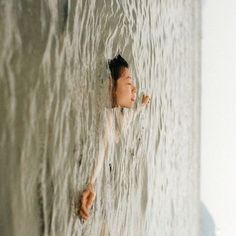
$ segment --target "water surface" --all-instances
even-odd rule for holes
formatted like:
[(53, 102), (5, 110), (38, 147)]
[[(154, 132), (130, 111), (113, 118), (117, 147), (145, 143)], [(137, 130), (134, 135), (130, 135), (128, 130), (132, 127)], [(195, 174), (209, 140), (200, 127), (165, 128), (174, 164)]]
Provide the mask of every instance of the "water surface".
[[(0, 234), (6, 236), (45, 235), (115, 235), (127, 235), (192, 236), (199, 235), (199, 80), (199, 3), (190, 0), (146, 1), (94, 1), (62, 1), (0, 0), (0, 23), (0, 145), (1, 149), (0, 168), (1, 199), (0, 206)], [(74, 199), (83, 188), (91, 172), (96, 156), (99, 133), (100, 115), (106, 101), (107, 71), (106, 65), (107, 59), (114, 57), (118, 51), (129, 63), (140, 96), (143, 91), (152, 97), (151, 104), (131, 121), (127, 131), (121, 135), (120, 141), (112, 148), (113, 154), (105, 163), (96, 185), (97, 195), (91, 219), (83, 224), (74, 213)]]

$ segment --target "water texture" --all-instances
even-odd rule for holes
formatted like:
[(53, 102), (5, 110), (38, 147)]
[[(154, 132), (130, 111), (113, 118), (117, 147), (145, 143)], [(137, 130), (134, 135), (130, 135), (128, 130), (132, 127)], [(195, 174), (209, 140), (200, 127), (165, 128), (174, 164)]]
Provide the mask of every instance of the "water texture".
[[(0, 236), (36, 236), (40, 235), (71, 236), (87, 235), (136, 236), (192, 236), (199, 235), (199, 123), (200, 75), (199, 71), (200, 11), (199, 1), (189, 0), (147, 0), (143, 1), (123, 0), (79, 0), (43, 0), (39, 1), (27, 0), (0, 0), (0, 178)], [(75, 201), (83, 189), (95, 163), (100, 134), (102, 112), (106, 102), (108, 70), (106, 65), (107, 59), (114, 57), (119, 51), (129, 63), (140, 98), (142, 92), (151, 95), (151, 104), (134, 117), (129, 115), (133, 111), (124, 110), (124, 117), (129, 120), (129, 125), (120, 132), (120, 141), (110, 147), (110, 153), (96, 182), (97, 196), (90, 221), (83, 223), (75, 213)], [(116, 111), (111, 111), (115, 121)]]

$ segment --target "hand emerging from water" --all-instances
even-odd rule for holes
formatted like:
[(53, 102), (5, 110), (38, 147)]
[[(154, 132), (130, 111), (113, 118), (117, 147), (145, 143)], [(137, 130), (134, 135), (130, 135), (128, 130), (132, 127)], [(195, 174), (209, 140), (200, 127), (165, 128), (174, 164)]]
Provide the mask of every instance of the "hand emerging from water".
[(145, 105), (143, 106), (147, 105), (150, 101), (150, 97), (147, 95), (143, 94), (142, 99), (142, 105)]
[(81, 207), (79, 211), (79, 213), (82, 219), (87, 220), (88, 220), (90, 216), (89, 212), (92, 206), (95, 199), (96, 193), (94, 189), (94, 188), (93, 184), (89, 183), (84, 191), (82, 195), (81, 202)]

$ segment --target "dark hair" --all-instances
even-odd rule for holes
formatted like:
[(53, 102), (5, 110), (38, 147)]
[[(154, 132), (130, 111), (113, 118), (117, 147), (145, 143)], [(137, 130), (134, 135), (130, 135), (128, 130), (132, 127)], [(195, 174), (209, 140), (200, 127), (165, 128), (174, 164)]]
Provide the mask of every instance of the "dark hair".
[(117, 85), (117, 81), (121, 76), (122, 72), (124, 68), (129, 68), (129, 66), (127, 62), (124, 58), (123, 59), (119, 53), (118, 55), (113, 58), (114, 59), (108, 60), (108, 63), (111, 74), (111, 97), (112, 107), (116, 107), (117, 103), (116, 97), (115, 93)]
[(111, 74), (112, 79), (116, 81), (117, 80), (118, 80), (121, 75), (122, 71), (122, 69), (127, 68), (129, 68), (129, 66), (126, 60), (119, 54), (118, 55), (113, 58), (114, 59), (108, 60), (108, 63)]

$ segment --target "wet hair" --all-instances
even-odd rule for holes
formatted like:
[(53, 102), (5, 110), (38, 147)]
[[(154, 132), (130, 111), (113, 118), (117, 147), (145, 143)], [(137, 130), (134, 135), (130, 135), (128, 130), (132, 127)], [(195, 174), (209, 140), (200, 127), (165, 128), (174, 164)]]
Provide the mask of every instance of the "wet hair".
[(129, 66), (126, 60), (119, 54), (118, 55), (113, 58), (114, 59), (108, 60), (108, 63), (111, 74), (112, 79), (115, 81), (119, 79), (121, 75), (124, 68), (129, 68)]
[(126, 60), (119, 54), (118, 55), (113, 58), (114, 59), (108, 60), (108, 63), (111, 74), (111, 97), (112, 107), (114, 107), (118, 104), (117, 103), (115, 92), (117, 87), (117, 80), (121, 77), (122, 71), (123, 73), (124, 68), (129, 68), (129, 66)]

